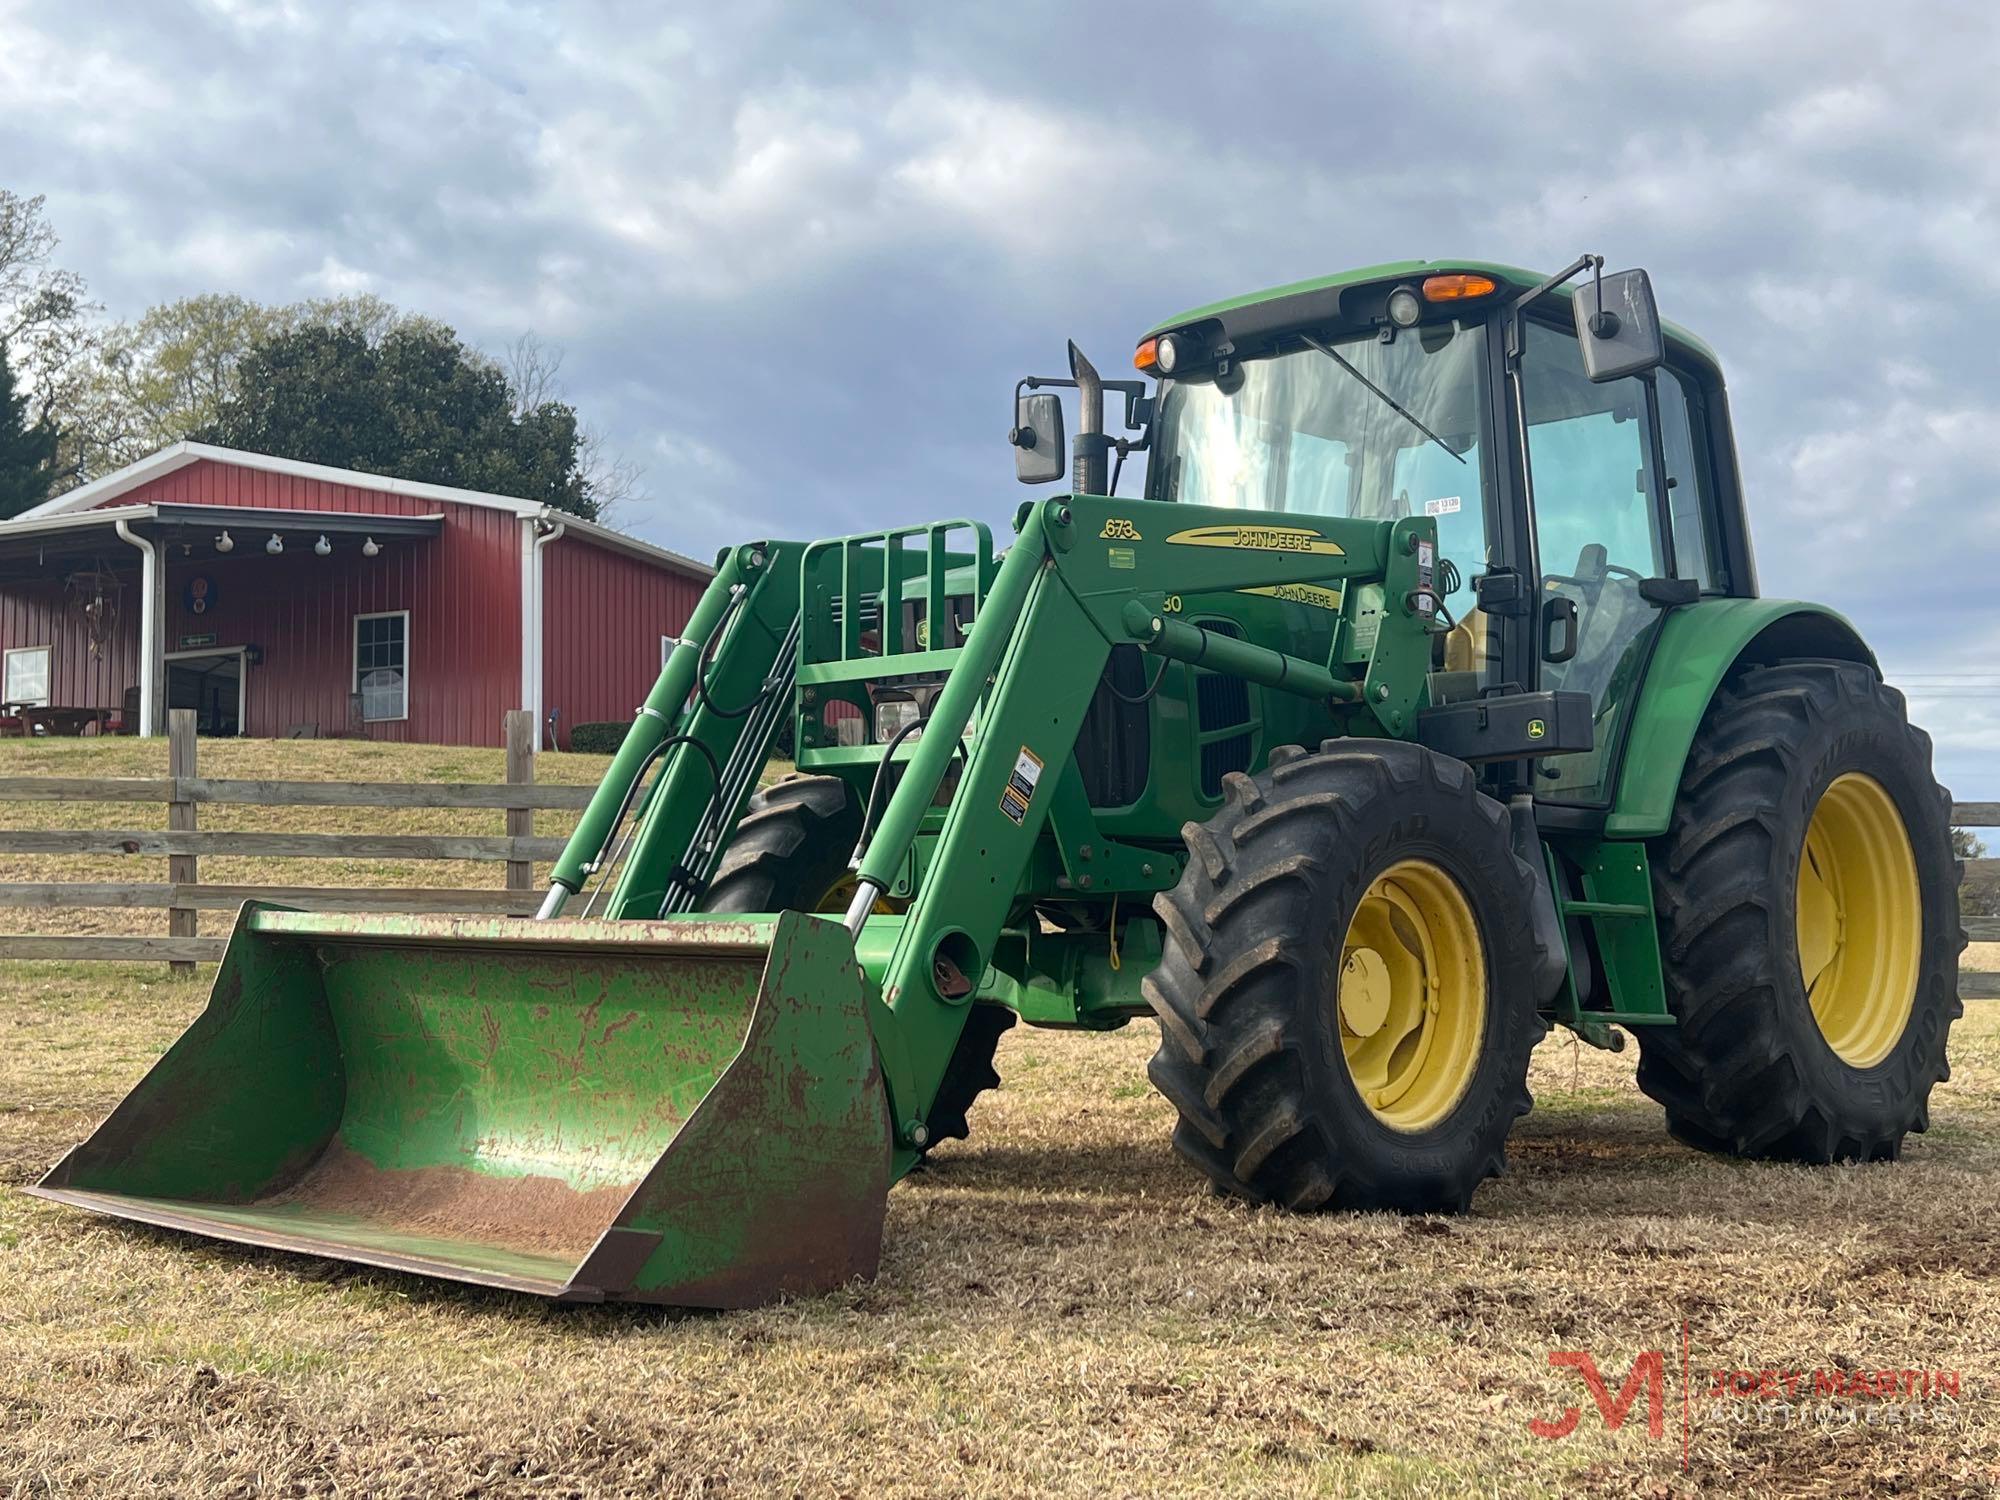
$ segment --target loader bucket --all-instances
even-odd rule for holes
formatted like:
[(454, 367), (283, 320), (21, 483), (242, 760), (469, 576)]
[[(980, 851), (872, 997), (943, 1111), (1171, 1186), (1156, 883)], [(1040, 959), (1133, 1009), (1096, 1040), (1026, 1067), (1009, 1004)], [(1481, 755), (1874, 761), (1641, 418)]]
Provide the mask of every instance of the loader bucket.
[(838, 924), (805, 916), (636, 922), (317, 915), (251, 904), (240, 917), (205, 1010), (124, 1101), (31, 1191), (47, 1199), (172, 1229), (570, 1300), (624, 1299), (703, 1307), (744, 1307), (873, 1275), (878, 1261), (892, 1148), (887, 1109), (850, 937)]

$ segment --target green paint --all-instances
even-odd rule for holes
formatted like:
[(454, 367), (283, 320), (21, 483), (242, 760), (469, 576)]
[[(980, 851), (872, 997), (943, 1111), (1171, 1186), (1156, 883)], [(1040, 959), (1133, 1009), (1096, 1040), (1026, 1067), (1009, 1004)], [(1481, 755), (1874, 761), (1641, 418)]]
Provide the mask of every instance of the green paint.
[[(1462, 271), (1489, 275), (1502, 285), (1502, 292), (1489, 300), (1498, 303), (1509, 293), (1517, 295), (1538, 285), (1548, 274), (1493, 262), (1439, 259), (1398, 261), (1333, 273), (1216, 301), (1188, 310), (1152, 326), (1147, 337), (1187, 327), (1225, 313), (1291, 296), (1377, 283), (1399, 283), (1449, 271)], [(1663, 319), (1662, 326), (1670, 342), (1712, 366), (1720, 363), (1710, 346), (1692, 332)], [(1573, 296), (1575, 281), (1553, 293), (1566, 301)], [(1467, 307), (1468, 314), (1477, 316), (1482, 305)]]
[(1651, 838), (1666, 831), (1687, 754), (1702, 717), (1723, 677), (1757, 636), (1782, 621), (1796, 620), (1801, 632), (1801, 646), (1789, 654), (1818, 654), (1875, 663), (1856, 631), (1842, 616), (1822, 606), (1782, 600), (1710, 598), (1672, 612), (1664, 621), (1625, 737), (1634, 750), (1626, 755), (1606, 833), (1613, 838)]
[(629, 788), (656, 747), (663, 741), (692, 688), (699, 654), (694, 643), (706, 638), (726, 612), (732, 589), (751, 578), (756, 549), (740, 546), (725, 554), (689, 621), (680, 645), (674, 649), (554, 868), (552, 879), (572, 892), (581, 890), (587, 878), (586, 866), (598, 856), (613, 831), (612, 826)]
[[(1607, 995), (1596, 1009), (1581, 1010), (1572, 966), (1557, 1002), (1556, 1020), (1580, 1032), (1590, 1027), (1675, 1024), (1666, 1004), (1647, 848), (1643, 843), (1558, 838), (1549, 854), (1559, 916), (1579, 918), (1591, 926), (1603, 964)], [(1575, 868), (1580, 878), (1582, 896), (1563, 895), (1562, 861)]]
[(207, 1010), (100, 1129), (37, 1187), (44, 1196), (198, 1232), (507, 1285), (578, 1299), (621, 1297), (686, 1305), (746, 1305), (788, 1289), (819, 1290), (873, 1269), (887, 1184), (888, 1124), (866, 1016), (866, 992), (844, 930), (811, 917), (648, 923), (307, 915), (251, 906), (240, 920)]

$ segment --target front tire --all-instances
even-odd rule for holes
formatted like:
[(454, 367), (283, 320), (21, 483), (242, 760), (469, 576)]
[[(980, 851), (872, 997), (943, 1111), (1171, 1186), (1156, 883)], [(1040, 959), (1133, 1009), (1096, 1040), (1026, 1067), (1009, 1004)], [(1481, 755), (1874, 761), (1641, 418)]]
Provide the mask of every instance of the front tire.
[(1653, 862), (1668, 1002), (1677, 1026), (1639, 1029), (1641, 1088), (1665, 1107), (1670, 1131), (1698, 1148), (1742, 1156), (1817, 1163), (1895, 1158), (1907, 1133), (1927, 1129), (1930, 1089), (1948, 1076), (1945, 1042), (1958, 1015), (1957, 960), (1964, 943), (1956, 899), (1961, 870), (1949, 842), (1950, 797), (1932, 777), (1929, 739), (1907, 722), (1902, 697), (1863, 665), (1804, 662), (1749, 670), (1719, 690), (1690, 749), (1670, 827)]
[(1263, 773), (1225, 777), (1225, 805), (1208, 823), (1183, 829), (1191, 856), (1180, 884), (1154, 901), (1167, 935), (1161, 965), (1143, 986), (1162, 1032), (1148, 1075), (1180, 1112), (1174, 1146), (1224, 1191), (1305, 1211), (1327, 1208), (1463, 1211), (1479, 1183), (1503, 1170), (1505, 1136), (1528, 1107), (1527, 1057), (1544, 1030), (1529, 977), (1546, 967), (1531, 932), (1533, 872), (1512, 853), (1505, 810), (1479, 793), (1469, 767), (1408, 743), (1332, 739), (1317, 753), (1281, 746)]

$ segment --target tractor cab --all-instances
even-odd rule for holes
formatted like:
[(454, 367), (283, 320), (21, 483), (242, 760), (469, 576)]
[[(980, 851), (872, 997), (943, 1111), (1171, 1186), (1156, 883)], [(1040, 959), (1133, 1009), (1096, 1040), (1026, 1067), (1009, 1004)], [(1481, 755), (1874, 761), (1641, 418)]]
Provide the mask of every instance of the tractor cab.
[(1719, 369), (1698, 340), (1660, 325), (1645, 272), (1606, 276), (1589, 256), (1557, 278), (1464, 261), (1385, 265), (1200, 308), (1158, 326), (1140, 343), (1134, 363), (1157, 378), (1146, 498), (1312, 517), (1433, 518), (1437, 527), (1443, 631), (1435, 646), (1428, 701), (1437, 705), (1542, 688), (1587, 694), (1593, 730), (1591, 749), (1539, 760), (1533, 787), (1541, 802), (1601, 809), (1611, 800), (1627, 718), (1651, 644), (1669, 610), (1706, 594), (1755, 596)]

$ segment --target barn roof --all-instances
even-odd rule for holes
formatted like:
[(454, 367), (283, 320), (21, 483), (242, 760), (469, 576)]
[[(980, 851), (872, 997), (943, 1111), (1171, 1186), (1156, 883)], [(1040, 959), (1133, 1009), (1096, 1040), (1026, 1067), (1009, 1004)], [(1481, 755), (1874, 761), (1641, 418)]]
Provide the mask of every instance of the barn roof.
[(517, 498), (283, 458), (184, 440), (28, 510), (10, 522), (0, 522), (0, 536), (11, 526), (96, 508), (128, 495), (165, 476), (204, 460), (297, 478), (392, 494), (418, 500), (440, 501), (503, 511), (518, 517), (562, 525), (568, 535), (701, 576), (711, 576), (714, 569), (690, 557), (552, 507)]

